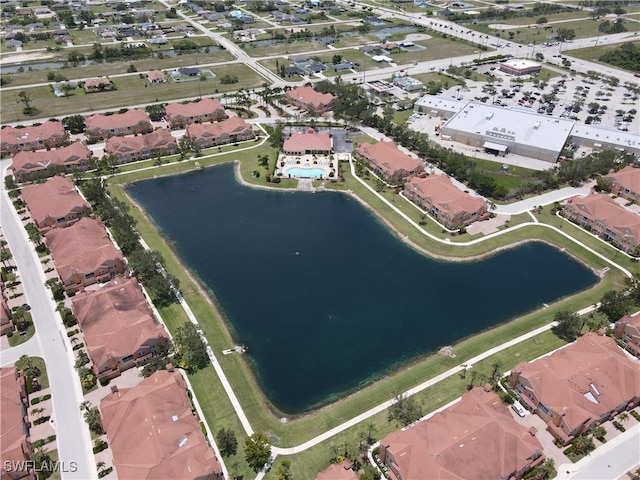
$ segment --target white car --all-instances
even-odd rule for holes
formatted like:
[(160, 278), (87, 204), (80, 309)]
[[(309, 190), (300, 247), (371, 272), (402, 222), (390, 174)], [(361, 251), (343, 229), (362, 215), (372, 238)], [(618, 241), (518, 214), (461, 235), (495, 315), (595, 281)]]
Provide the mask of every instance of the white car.
[(525, 415), (525, 410), (523, 406), (517, 401), (516, 401), (512, 404), (512, 408), (520, 417), (524, 417)]

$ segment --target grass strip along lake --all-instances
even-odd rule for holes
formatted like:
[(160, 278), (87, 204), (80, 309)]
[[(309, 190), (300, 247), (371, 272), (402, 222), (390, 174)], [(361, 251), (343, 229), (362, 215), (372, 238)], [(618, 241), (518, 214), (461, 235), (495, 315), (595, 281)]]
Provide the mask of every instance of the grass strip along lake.
[(278, 410), (290, 414), (300, 413), (340, 397), (406, 363), (459, 340), (592, 286), (598, 279), (591, 269), (555, 248), (540, 242), (530, 242), (474, 262), (449, 262), (433, 260), (406, 246), (360, 203), (347, 195), (333, 192), (315, 193), (267, 190), (244, 187), (235, 180), (233, 165), (229, 164), (187, 174), (144, 181), (129, 186), (128, 192), (147, 212), (181, 258), (214, 295), (226, 317), (235, 340), (248, 348), (246, 355), (267, 398)]

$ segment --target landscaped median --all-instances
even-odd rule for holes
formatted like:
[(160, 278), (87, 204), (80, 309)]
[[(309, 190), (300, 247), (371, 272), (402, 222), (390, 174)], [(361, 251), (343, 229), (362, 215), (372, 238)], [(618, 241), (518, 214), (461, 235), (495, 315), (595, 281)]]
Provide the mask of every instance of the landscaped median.
[[(620, 287), (624, 281), (624, 274), (612, 267), (600, 283), (593, 288), (501, 326), (462, 341), (452, 348), (457, 357), (429, 356), (336, 403), (298, 418), (289, 418), (285, 424), (264, 398), (246, 362), (238, 355), (219, 355), (218, 359), (254, 430), (267, 432), (273, 444), (282, 447), (296, 446), (394, 397), (394, 393), (405, 391), (511, 339), (551, 322), (555, 313), (560, 310), (576, 311), (597, 302), (606, 291)], [(348, 187), (397, 232), (428, 253), (455, 258), (459, 255), (467, 258), (487, 254), (518, 242), (540, 239), (558, 246), (599, 271), (609, 264), (582, 248), (556, 231), (541, 225), (527, 226), (470, 246), (456, 246), (455, 241), (468, 241), (471, 237), (465, 235), (452, 239), (450, 244), (434, 242), (397, 215), (388, 205), (346, 173), (346, 184), (334, 184), (341, 188)], [(179, 279), (183, 296), (195, 314), (214, 352), (218, 353), (235, 345), (218, 310), (195, 279), (188, 274), (169, 245), (165, 242), (142, 212), (135, 208), (129, 211), (137, 221), (137, 229), (151, 249), (160, 251), (166, 261), (166, 270)], [(210, 366), (190, 376), (191, 382), (213, 432), (230, 426), (241, 439), (245, 433), (219, 380)], [(295, 478), (311, 478), (328, 464), (330, 445), (355, 439), (363, 425), (353, 427), (291, 459)], [(549, 332), (495, 355), (507, 370), (520, 361), (532, 358), (556, 348), (561, 342)], [(465, 382), (453, 376), (417, 394), (425, 403), (425, 413), (459, 396), (465, 389)], [(109, 180), (111, 194), (118, 199), (128, 201), (123, 189), (116, 183), (133, 181), (159, 174), (170, 174), (194, 169), (193, 161), (183, 161), (155, 169), (118, 175)], [(239, 170), (245, 182), (264, 186), (276, 186), (265, 182), (263, 178), (251, 178), (251, 171), (258, 169), (255, 151), (249, 151), (219, 155), (198, 162), (203, 166), (241, 159)], [(160, 310), (170, 331), (188, 320), (183, 310), (176, 304)], [(375, 422), (378, 438), (393, 427), (386, 422), (386, 415), (382, 412), (364, 422)], [(248, 473), (248, 466), (240, 460), (239, 473)], [(243, 459), (242, 448), (243, 442), (239, 441), (238, 459)], [(473, 368), (481, 368), (486, 360)]]

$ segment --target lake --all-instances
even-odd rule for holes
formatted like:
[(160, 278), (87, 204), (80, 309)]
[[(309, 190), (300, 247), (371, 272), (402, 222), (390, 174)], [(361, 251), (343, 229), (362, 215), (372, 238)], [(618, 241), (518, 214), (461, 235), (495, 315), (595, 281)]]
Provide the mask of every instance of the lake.
[(223, 310), (237, 343), (248, 346), (246, 355), (266, 396), (281, 411), (292, 415), (333, 400), (372, 381), (408, 361), (430, 354), (442, 347), (594, 285), (598, 279), (591, 270), (564, 253), (541, 242), (532, 242), (474, 262), (447, 262), (431, 259), (406, 246), (363, 206), (348, 195), (333, 192), (313, 193), (252, 189), (236, 183), (233, 165), (224, 165), (187, 174), (138, 182), (128, 188), (128, 193), (144, 207), (187, 266), (206, 284)]

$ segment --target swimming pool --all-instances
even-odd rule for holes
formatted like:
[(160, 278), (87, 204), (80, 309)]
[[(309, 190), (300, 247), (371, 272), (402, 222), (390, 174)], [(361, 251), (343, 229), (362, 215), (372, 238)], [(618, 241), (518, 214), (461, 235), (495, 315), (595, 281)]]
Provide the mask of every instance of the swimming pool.
[(324, 169), (315, 167), (313, 168), (309, 168), (293, 167), (288, 169), (284, 172), (284, 176), (288, 176), (302, 178), (317, 178), (322, 177), (327, 175)]

